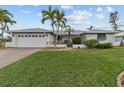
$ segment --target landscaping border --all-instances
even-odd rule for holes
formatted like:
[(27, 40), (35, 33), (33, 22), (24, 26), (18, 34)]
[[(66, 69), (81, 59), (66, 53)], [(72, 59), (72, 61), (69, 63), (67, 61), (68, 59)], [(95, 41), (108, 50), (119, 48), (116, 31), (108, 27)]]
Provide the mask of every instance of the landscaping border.
[(119, 87), (124, 87), (124, 86), (122, 86), (122, 77), (124, 77), (124, 71), (122, 71), (117, 77), (117, 86)]

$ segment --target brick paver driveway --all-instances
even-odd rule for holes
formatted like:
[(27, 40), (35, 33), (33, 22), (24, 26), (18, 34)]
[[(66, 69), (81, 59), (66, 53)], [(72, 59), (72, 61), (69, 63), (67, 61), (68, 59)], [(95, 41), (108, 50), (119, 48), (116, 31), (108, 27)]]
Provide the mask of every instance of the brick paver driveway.
[(4, 67), (12, 63), (25, 57), (32, 54), (33, 53), (39, 50), (40, 49), (31, 49), (17, 48), (9, 48), (5, 49), (0, 49), (0, 68)]

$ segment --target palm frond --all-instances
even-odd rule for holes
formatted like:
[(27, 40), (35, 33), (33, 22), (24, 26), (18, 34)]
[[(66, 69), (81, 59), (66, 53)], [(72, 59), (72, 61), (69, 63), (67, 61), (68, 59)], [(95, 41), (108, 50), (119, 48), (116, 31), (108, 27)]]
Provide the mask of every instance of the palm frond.
[(43, 17), (41, 21), (43, 25), (44, 23), (44, 22), (48, 20), (49, 19), (51, 18), (47, 17)]

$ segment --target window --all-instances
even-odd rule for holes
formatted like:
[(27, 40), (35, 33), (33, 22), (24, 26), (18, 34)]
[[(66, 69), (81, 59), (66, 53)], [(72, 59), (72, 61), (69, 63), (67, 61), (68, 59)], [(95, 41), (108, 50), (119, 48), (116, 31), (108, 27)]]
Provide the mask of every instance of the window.
[(116, 37), (115, 38), (115, 42), (120, 42), (122, 39), (122, 37), (118, 36)]
[(22, 34), (21, 37), (24, 37)]
[(45, 37), (45, 35), (42, 35), (42, 37)]
[(20, 35), (17, 36), (20, 37)]
[(98, 34), (97, 36), (97, 40), (102, 41), (106, 40), (106, 34)]
[(34, 37), (34, 35), (31, 36)]
[(24, 36), (27, 37), (27, 35)]
[(38, 36), (41, 37), (41, 35)]
[(35, 37), (38, 37), (36, 34)]

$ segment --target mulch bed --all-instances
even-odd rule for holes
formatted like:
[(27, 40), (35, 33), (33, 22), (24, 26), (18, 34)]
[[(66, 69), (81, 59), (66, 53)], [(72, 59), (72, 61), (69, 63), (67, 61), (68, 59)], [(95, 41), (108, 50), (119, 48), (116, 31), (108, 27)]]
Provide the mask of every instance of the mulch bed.
[(42, 48), (42, 51), (68, 51), (74, 49), (72, 48), (57, 48), (51, 47), (49, 48)]
[(124, 48), (124, 46), (116, 46), (113, 48)]

